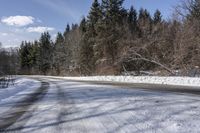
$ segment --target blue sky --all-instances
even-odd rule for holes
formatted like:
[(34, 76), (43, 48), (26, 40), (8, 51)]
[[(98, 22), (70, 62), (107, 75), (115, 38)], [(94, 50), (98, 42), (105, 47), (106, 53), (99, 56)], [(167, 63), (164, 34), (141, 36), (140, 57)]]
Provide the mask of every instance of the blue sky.
[[(29, 40), (31, 41), (39, 38), (41, 32), (45, 31), (49, 31), (54, 39), (54, 37), (58, 31), (63, 32), (67, 23), (71, 24), (72, 23), (78, 23), (84, 15), (87, 15), (93, 0), (0, 0), (0, 40), (4, 47), (12, 47), (19, 46), (22, 40)], [(164, 18), (169, 18), (172, 12), (173, 7), (181, 0), (125, 0), (124, 6), (127, 10), (132, 4), (138, 11), (140, 7), (147, 8), (152, 14), (157, 8), (161, 11)]]

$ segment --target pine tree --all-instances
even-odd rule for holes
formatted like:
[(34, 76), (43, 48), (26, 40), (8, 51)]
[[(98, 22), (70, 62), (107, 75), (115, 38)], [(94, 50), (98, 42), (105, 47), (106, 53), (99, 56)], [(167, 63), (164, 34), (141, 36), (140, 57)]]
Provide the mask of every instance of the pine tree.
[(81, 21), (80, 25), (80, 29), (82, 33), (85, 33), (87, 29), (86, 18), (84, 16), (83, 19)]
[(39, 45), (38, 41), (33, 41), (35, 42), (31, 43), (30, 54), (29, 58), (30, 56), (30, 64), (32, 69), (32, 73), (36, 72), (37, 70), (38, 72), (38, 66), (37, 68), (38, 62), (39, 49)]
[(156, 24), (161, 23), (162, 19), (161, 12), (158, 10), (156, 10), (155, 14), (154, 12), (154, 16), (153, 20), (154, 24)]
[(30, 42), (23, 41), (20, 47), (19, 54), (20, 54), (19, 58), (20, 56), (20, 63), (22, 71), (26, 73), (26, 74), (30, 74), (30, 71), (34, 63), (36, 63), (35, 57), (33, 55), (32, 46)]
[(137, 12), (132, 5), (128, 14), (128, 21), (129, 27), (132, 33), (137, 30)]
[(39, 45), (40, 49), (39, 54), (39, 59), (38, 63), (40, 71), (44, 74), (48, 74), (47, 73), (52, 67), (52, 54), (53, 56), (52, 49), (52, 43), (50, 34), (48, 32), (44, 32), (44, 34), (43, 32), (40, 38), (39, 44), (40, 46)]
[(66, 37), (70, 31), (70, 25), (68, 23), (64, 32), (63, 36)]
[(94, 26), (99, 20), (100, 19), (102, 18), (102, 12), (100, 4), (98, 1), (99, 0), (94, 0), (94, 1), (90, 10), (88, 17), (88, 21), (90, 25)]
[(122, 23), (123, 19), (122, 18), (124, 12), (124, 8), (122, 7), (124, 0), (102, 0), (102, 5), (103, 11), (105, 15), (107, 21), (112, 21), (112, 23), (116, 22), (118, 23)]
[(115, 62), (115, 58), (117, 58), (117, 55), (119, 43), (118, 40), (122, 37), (123, 29), (122, 25), (124, 21), (124, 9), (122, 6), (124, 0), (102, 0), (102, 11), (104, 15), (102, 21), (98, 23), (98, 30), (97, 43), (98, 45), (96, 49), (102, 50), (97, 54), (102, 58), (106, 58), (107, 61), (108, 59), (109, 64), (113, 64)]
[(93, 56), (94, 58), (93, 49), (93, 48), (90, 42), (88, 42), (88, 35), (86, 34), (84, 34), (84, 36), (81, 41), (80, 47), (80, 51), (79, 64), (81, 68), (81, 73), (85, 75), (91, 75), (93, 71), (94, 67)]
[(29, 63), (28, 58), (29, 53), (27, 43), (23, 41), (21, 44), (19, 52), (20, 54), (20, 64), (22, 69), (28, 69), (29, 67), (28, 61)]
[(64, 49), (65, 51), (64, 44), (64, 38), (62, 34), (63, 33), (58, 33), (56, 39), (54, 48), (53, 61), (53, 65), (56, 71), (56, 74), (59, 75), (60, 75), (61, 69), (62, 66), (63, 68), (63, 63), (64, 65), (66, 59), (66, 55)]
[(86, 28), (85, 32), (82, 28), (82, 32), (83, 36), (81, 43), (82, 41), (81, 50), (81, 55), (82, 59), (81, 60), (81, 64), (85, 66), (82, 68), (86, 69), (84, 70), (87, 74), (92, 73), (95, 68), (95, 60), (96, 62), (95, 53), (95, 48), (94, 48), (96, 44), (97, 31), (96, 29), (98, 21), (99, 23), (102, 19), (102, 12), (100, 4), (98, 1), (99, 0), (94, 0), (94, 1), (90, 10), (89, 14), (87, 18), (88, 18), (86, 23), (82, 23), (80, 27), (86, 27)]
[(141, 8), (139, 11), (139, 16), (138, 20), (140, 33), (140, 36), (147, 36), (151, 34), (152, 30), (152, 19), (150, 13), (145, 9)]
[(76, 30), (78, 28), (78, 24), (72, 24), (71, 29), (72, 30)]
[[(93, 53), (93, 48), (94, 42), (92, 41), (92, 37), (93, 38), (95, 33), (94, 28), (94, 24), (92, 24), (92, 20), (90, 20), (91, 22), (90, 26), (87, 25), (89, 25), (85, 18), (83, 18), (80, 25), (80, 29), (82, 36), (80, 47), (80, 51), (79, 66), (80, 64), (82, 74), (89, 75), (91, 74), (93, 70), (92, 69), (94, 68), (93, 57), (94, 51)], [(93, 19), (92, 16), (91, 18)]]
[(149, 12), (145, 9), (141, 8), (139, 11), (139, 21), (142, 21), (151, 20), (151, 17)]

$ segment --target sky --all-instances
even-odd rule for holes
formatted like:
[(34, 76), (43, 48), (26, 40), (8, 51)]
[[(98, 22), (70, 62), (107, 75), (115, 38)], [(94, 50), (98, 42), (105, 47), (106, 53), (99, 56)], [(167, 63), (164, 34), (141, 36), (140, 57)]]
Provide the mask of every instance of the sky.
[[(3, 47), (16, 47), (20, 45), (21, 41), (28, 40), (26, 41), (31, 41), (35, 40), (39, 38), (42, 32), (49, 31), (53, 40), (56, 36), (57, 32), (63, 32), (67, 24), (79, 23), (82, 17), (87, 15), (90, 9), (93, 0), (0, 0), (0, 41), (3, 45)], [(148, 9), (152, 15), (156, 9), (160, 10), (164, 19), (168, 19), (172, 13), (173, 7), (178, 4), (179, 0), (125, 0), (124, 5), (125, 9), (129, 9), (132, 4), (138, 11), (141, 7)]]

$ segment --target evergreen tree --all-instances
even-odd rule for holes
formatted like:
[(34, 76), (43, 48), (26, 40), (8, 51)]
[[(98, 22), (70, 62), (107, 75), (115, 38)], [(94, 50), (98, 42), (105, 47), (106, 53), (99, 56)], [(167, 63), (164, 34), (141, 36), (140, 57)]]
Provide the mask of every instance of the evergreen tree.
[(154, 12), (154, 16), (153, 20), (154, 24), (156, 24), (161, 23), (162, 19), (161, 12), (158, 10), (156, 10), (155, 14)]
[(91, 26), (94, 26), (99, 20), (100, 19), (102, 18), (102, 12), (101, 7), (98, 1), (99, 0), (94, 0), (94, 1), (90, 10), (88, 17), (88, 21)]
[(19, 52), (20, 54), (20, 61), (21, 69), (29, 69), (30, 65), (29, 66), (29, 61), (28, 57), (29, 53), (27, 42), (24, 42), (24, 40), (21, 44)]
[(30, 63), (32, 70), (33, 73), (38, 70), (38, 66), (37, 68), (38, 62), (39, 49), (39, 45), (38, 41), (34, 41), (31, 45), (29, 59), (30, 57)]
[(140, 33), (139, 32), (140, 36), (148, 37), (147, 36), (151, 34), (152, 30), (152, 19), (150, 13), (145, 9), (141, 8), (139, 11), (139, 16), (138, 20)]
[(132, 5), (128, 14), (128, 21), (129, 27), (132, 33), (137, 30), (137, 12)]
[(98, 52), (98, 56), (99, 56), (102, 58), (106, 58), (107, 61), (108, 59), (109, 64), (113, 64), (115, 62), (115, 58), (117, 58), (117, 55), (119, 43), (118, 40), (122, 37), (123, 29), (122, 25), (124, 21), (124, 9), (122, 6), (124, 0), (102, 0), (102, 11), (104, 15), (102, 21), (98, 23), (98, 30), (97, 43), (98, 45), (96, 49), (102, 50)]
[(96, 32), (97, 23), (102, 20), (102, 12), (100, 4), (99, 4), (98, 0), (94, 0), (94, 1), (92, 5), (91, 9), (87, 18), (89, 18), (88, 19), (86, 23), (82, 23), (80, 27), (85, 27), (86, 30), (84, 32), (83, 28), (82, 31), (83, 37), (81, 43), (81, 58), (80, 62), (83, 67), (82, 71), (86, 72), (86, 74), (89, 74), (93, 72), (95, 68), (95, 63), (96, 57), (95, 59), (94, 53), (98, 51), (93, 50), (96, 44), (97, 30)]
[(71, 29), (72, 30), (76, 30), (78, 28), (78, 24), (72, 24)]
[(151, 20), (151, 16), (149, 12), (145, 9), (141, 8), (139, 11), (139, 21), (144, 21), (144, 22), (148, 20), (150, 21)]
[(88, 23), (87, 23), (85, 18), (83, 18), (80, 25), (80, 28), (82, 36), (80, 47), (80, 53), (79, 64), (81, 68), (81, 72), (84, 74), (88, 75), (92, 73), (92, 69), (94, 68), (93, 59), (93, 44), (94, 46), (92, 39), (94, 36), (95, 31), (94, 30), (94, 26), (91, 20), (91, 24), (92, 25), (88, 26)]
[(32, 70), (35, 65), (36, 67), (37, 62), (37, 48), (36, 50), (34, 46), (36, 45), (32, 45), (31, 42), (29, 42), (23, 41), (20, 47), (19, 53), (20, 55), (19, 54), (20, 59), (20, 63), (22, 71), (23, 71), (27, 74), (31, 74), (31, 68)]
[(81, 21), (80, 25), (80, 29), (82, 33), (85, 33), (87, 29), (86, 18), (84, 16), (83, 19)]
[[(188, 12), (186, 20), (184, 20), (175, 24), (162, 20), (162, 16), (160, 11), (157, 9), (153, 16), (145, 9), (140, 8), (139, 13), (131, 6), (130, 10), (124, 9), (122, 5), (125, 0), (103, 0), (99, 4), (99, 0), (94, 0), (88, 15), (82, 19), (79, 25), (75, 24), (67, 25), (64, 33), (58, 33), (55, 42), (53, 43), (48, 32), (43, 33), (38, 41), (32, 42), (22, 42), (19, 53), (20, 57), (21, 68), (25, 73), (30, 72), (37, 74), (37, 70), (45, 75), (49, 72), (56, 72), (56, 75), (65, 74), (73, 74), (75, 75), (80, 74), (80, 69), (82, 75), (103, 74), (109, 74), (107, 73), (100, 73), (105, 70), (111, 71), (115, 74), (114, 70), (117, 68), (117, 74), (122, 70), (122, 65), (124, 70), (133, 71), (148, 70), (160, 70), (157, 66), (166, 68), (163, 64), (167, 63), (168, 66), (173, 67), (186, 68), (192, 64), (199, 67), (199, 59), (200, 55), (199, 44), (199, 36), (200, 4), (199, 0), (190, 0), (188, 7)], [(0, 60), (4, 59), (5, 63), (9, 54), (10, 53), (4, 51), (3, 54), (0, 49)], [(8, 61), (4, 67), (4, 68), (9, 67)], [(2, 65), (0, 62), (0, 71), (2, 71)]]
[(81, 73), (85, 75), (89, 75), (92, 74), (94, 67), (93, 57), (94, 57), (92, 44), (87, 40), (88, 38), (88, 34), (84, 34), (84, 36), (81, 41), (80, 47), (80, 51), (79, 64), (81, 68)]
[(42, 33), (42, 34), (39, 41), (40, 48), (39, 55), (39, 59), (38, 63), (40, 71), (44, 74), (48, 74), (47, 73), (52, 67), (52, 43), (50, 34), (47, 32), (46, 32)]
[(68, 23), (64, 32), (63, 36), (66, 37), (70, 31), (70, 25)]
[(63, 33), (58, 33), (56, 39), (54, 48), (53, 61), (53, 65), (56, 71), (56, 74), (59, 75), (60, 75), (61, 69), (62, 68), (64, 63), (65, 63), (66, 57), (65, 53), (64, 49), (65, 51), (64, 44), (64, 38), (62, 34)]
[(124, 8), (122, 7), (124, 0), (102, 0), (102, 5), (103, 11), (105, 15), (107, 21), (112, 21), (113, 24), (115, 22), (120, 23), (121, 21), (121, 24), (123, 19), (122, 18), (124, 12)]

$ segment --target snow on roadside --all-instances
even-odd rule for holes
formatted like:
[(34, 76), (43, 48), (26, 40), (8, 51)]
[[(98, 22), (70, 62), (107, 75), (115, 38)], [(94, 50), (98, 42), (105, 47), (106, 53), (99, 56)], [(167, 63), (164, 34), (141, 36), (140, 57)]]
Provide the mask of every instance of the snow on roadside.
[(199, 87), (200, 87), (200, 78), (182, 77), (165, 77), (147, 76), (93, 76), (89, 77), (63, 77), (64, 79), (71, 80), (91, 81), (99, 81), (114, 82), (131, 83), (138, 83), (151, 84), (168, 85), (184, 86)]
[[(0, 114), (8, 110), (9, 110), (10, 107), (11, 109), (11, 105), (14, 105), (14, 103), (24, 98), (28, 94), (32, 93), (41, 86), (41, 83), (39, 81), (25, 78), (18, 78), (17, 80), (16, 78), (15, 85), (13, 86), (11, 86), (7, 88), (0, 89)], [(9, 106), (5, 106), (5, 105), (9, 105)]]

